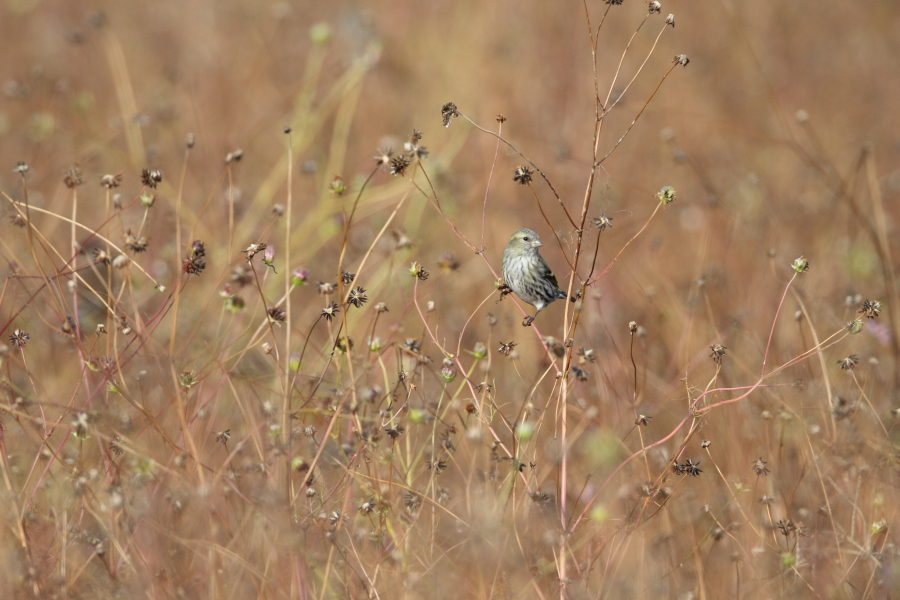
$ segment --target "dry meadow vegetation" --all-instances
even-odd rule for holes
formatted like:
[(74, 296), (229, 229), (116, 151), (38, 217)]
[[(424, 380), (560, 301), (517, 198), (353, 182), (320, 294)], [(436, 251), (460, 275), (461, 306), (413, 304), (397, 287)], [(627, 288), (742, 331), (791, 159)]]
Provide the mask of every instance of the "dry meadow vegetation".
[[(900, 165), (899, 3), (873, 2), (600, 1), (309, 2), (8, 0), (0, 8), (0, 493), (0, 598), (414, 599), (469, 598), (899, 598), (900, 300), (898, 296)], [(502, 292), (500, 255), (510, 234), (523, 226), (540, 231), (543, 255), (575, 302), (556, 301), (524, 328), (533, 308)]]

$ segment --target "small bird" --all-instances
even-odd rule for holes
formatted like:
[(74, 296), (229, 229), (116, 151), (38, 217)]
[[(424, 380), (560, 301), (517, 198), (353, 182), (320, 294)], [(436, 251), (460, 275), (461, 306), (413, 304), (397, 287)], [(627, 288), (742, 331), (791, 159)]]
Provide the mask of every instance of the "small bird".
[(507, 286), (523, 301), (534, 306), (537, 310), (534, 316), (527, 316), (523, 321), (523, 326), (529, 326), (540, 311), (556, 299), (567, 299), (567, 293), (559, 288), (556, 278), (537, 249), (543, 245), (535, 231), (525, 228), (513, 233), (502, 256), (502, 276)]

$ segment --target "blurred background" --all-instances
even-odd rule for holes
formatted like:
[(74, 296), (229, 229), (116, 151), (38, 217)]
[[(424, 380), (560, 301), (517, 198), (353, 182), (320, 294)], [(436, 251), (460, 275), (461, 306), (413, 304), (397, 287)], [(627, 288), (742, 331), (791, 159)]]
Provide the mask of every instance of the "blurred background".
[[(651, 597), (890, 597), (899, 593), (895, 532), (900, 460), (896, 202), (900, 194), (899, 3), (667, 1), (649, 17), (647, 2), (364, 2), (158, 1), (154, 3), (8, 0), (0, 8), (0, 268), (5, 274), (0, 310), (3, 335), (4, 518), (2, 587), (13, 597), (107, 597), (139, 589), (150, 597)], [(572, 216), (580, 216), (594, 159), (595, 92), (617, 104), (604, 119), (596, 156), (603, 159), (590, 192), (587, 223), (605, 213), (613, 228), (586, 231), (579, 276), (586, 278), (597, 246), (597, 274), (615, 261), (576, 306), (555, 302), (526, 330), (516, 304), (495, 294), (501, 253), (512, 231), (531, 226), (544, 239), (543, 255), (566, 288), (577, 237), (553, 192), (536, 173), (532, 187), (515, 184), (512, 169), (528, 160), (541, 169)], [(340, 319), (324, 322), (318, 283), (337, 281), (339, 266), (356, 274), (370, 299), (364, 309), (342, 306), (357, 350), (331, 357)], [(562, 365), (565, 314), (582, 311), (571, 351), (592, 350), (596, 360), (572, 359), (587, 375), (567, 381), (569, 472), (560, 478), (561, 384), (549, 355)], [(768, 372), (791, 363), (748, 397), (685, 422), (688, 404), (708, 389), (753, 386), (765, 358)], [(88, 268), (101, 231), (122, 248), (129, 229), (149, 242), (127, 269)], [(308, 284), (291, 290), (290, 321), (265, 340), (263, 313), (284, 295), (285, 279), (297, 266), (309, 269)], [(401, 151), (415, 128), (429, 156), (402, 177), (377, 168), (374, 156)], [(840, 339), (866, 299), (880, 302), (883, 312), (860, 332), (803, 361), (791, 362), (813, 347)], [(288, 405), (264, 342), (301, 361)], [(275, 248), (275, 268), (241, 279), (247, 245), (260, 241)], [(186, 284), (181, 265), (196, 238), (205, 241), (207, 271)], [(83, 276), (101, 295), (42, 273), (64, 272), (75, 244)], [(702, 477), (667, 472), (675, 457), (701, 459)], [(26, 189), (37, 239), (15, 221)], [(84, 364), (114, 356), (119, 372), (88, 373)], [(102, 176), (122, 173), (118, 202), (99, 184)], [(133, 403), (122, 402), (106, 386), (131, 380)], [(441, 107), (449, 101), (465, 115), (442, 127)], [(625, 459), (679, 427), (680, 431), (636, 461)], [(155, 191), (140, 183), (144, 168), (163, 173)], [(7, 337), (19, 328), (32, 338), (21, 353)], [(678, 198), (650, 218), (666, 185)], [(238, 295), (247, 307), (232, 316), (221, 300)], [(721, 368), (709, 357), (713, 343), (728, 347)], [(413, 260), (431, 272), (427, 281), (408, 276)], [(786, 291), (801, 254), (811, 265)], [(75, 434), (81, 413), (92, 426), (88, 441)], [(63, 175), (75, 167), (84, 185), (68, 188)], [(566, 502), (570, 535), (561, 535), (561, 494)], [(705, 406), (737, 395), (723, 389), (703, 400)], [(129, 442), (124, 459), (109, 448), (118, 438)], [(279, 205), (292, 204), (289, 239)], [(406, 431), (398, 440), (382, 432), (402, 422)], [(145, 211), (137, 197), (152, 192), (156, 203)], [(496, 352), (507, 340), (517, 344), (509, 357)], [(114, 326), (124, 312), (133, 331)], [(515, 434), (523, 421), (535, 435)], [(303, 463), (318, 475), (309, 485)]]

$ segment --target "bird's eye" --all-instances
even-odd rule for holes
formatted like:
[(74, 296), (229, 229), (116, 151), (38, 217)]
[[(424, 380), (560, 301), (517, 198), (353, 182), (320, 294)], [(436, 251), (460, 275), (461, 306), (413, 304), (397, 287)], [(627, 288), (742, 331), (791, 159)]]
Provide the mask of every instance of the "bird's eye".
[(524, 238), (523, 236), (523, 241), (527, 241), (525, 242), (529, 241), (529, 239), (526, 235)]

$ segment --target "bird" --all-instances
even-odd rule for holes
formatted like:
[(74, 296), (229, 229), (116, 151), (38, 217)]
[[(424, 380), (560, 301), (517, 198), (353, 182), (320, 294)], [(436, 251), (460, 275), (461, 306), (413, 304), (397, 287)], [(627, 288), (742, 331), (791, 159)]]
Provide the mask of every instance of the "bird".
[(526, 316), (522, 324), (527, 327), (533, 322), (538, 313), (555, 300), (568, 298), (567, 292), (560, 289), (556, 278), (537, 249), (543, 245), (537, 233), (533, 229), (524, 228), (512, 233), (502, 256), (502, 274), (505, 284), (523, 301), (532, 305), (537, 309), (534, 316)]

